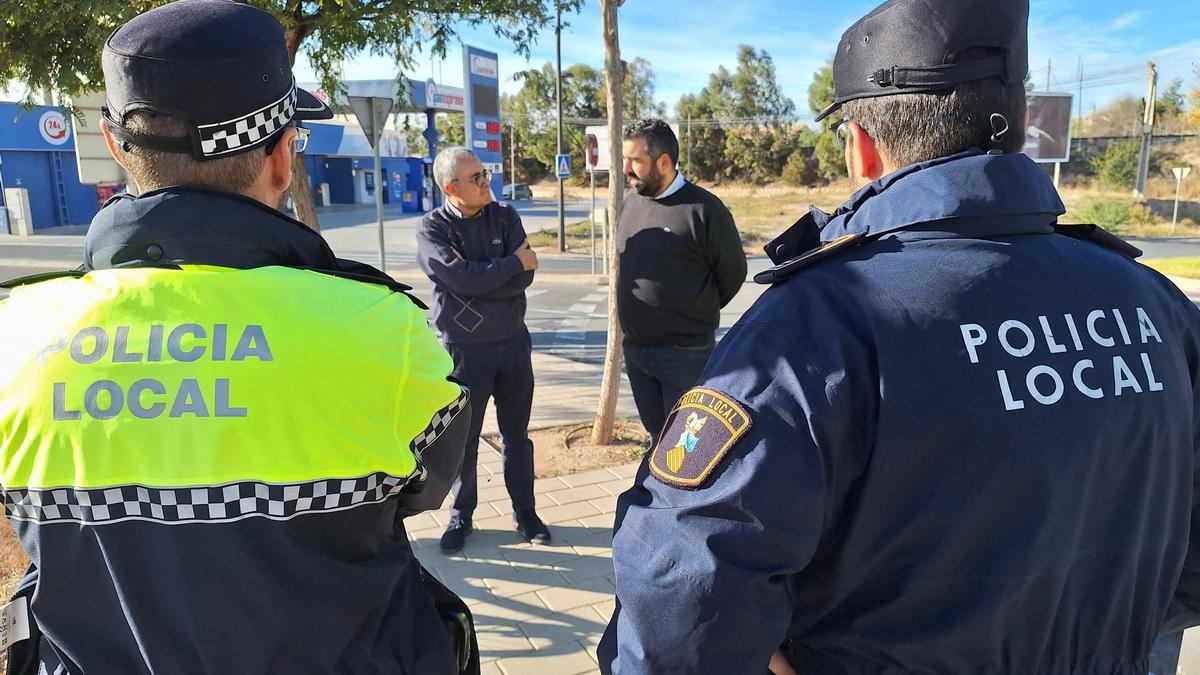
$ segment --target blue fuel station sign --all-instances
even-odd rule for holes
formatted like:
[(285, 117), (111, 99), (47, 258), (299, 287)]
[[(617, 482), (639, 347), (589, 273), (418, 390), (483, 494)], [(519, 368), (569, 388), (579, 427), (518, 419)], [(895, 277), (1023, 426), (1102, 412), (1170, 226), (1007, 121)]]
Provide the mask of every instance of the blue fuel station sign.
[(464, 46), (465, 134), (467, 147), (473, 151), (492, 174), (492, 192), (498, 198), (503, 192), (503, 154), (501, 128), (499, 79), (497, 54), (469, 46)]

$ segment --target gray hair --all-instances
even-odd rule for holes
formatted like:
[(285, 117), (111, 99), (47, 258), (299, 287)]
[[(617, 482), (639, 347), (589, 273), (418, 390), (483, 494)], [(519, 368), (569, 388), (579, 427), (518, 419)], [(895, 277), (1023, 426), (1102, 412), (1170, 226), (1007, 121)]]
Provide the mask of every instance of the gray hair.
[[(1025, 139), (1026, 94), (1023, 81), (1005, 83), (999, 76), (957, 84), (948, 94), (901, 94), (850, 101), (843, 106), (845, 119), (856, 121), (876, 142), (884, 154), (899, 168), (973, 148), (1014, 153), (1021, 150)], [(1001, 114), (1008, 122), (1008, 132), (1000, 136), (998, 142), (992, 142), (991, 115)], [(984, 58), (995, 53), (988, 49), (968, 49), (956, 55), (960, 62)]]
[(438, 152), (433, 165), (433, 173), (439, 188), (443, 188), (456, 178), (459, 161), (466, 158), (473, 158), (478, 159), (475, 153), (465, 147), (459, 146), (449, 146)]

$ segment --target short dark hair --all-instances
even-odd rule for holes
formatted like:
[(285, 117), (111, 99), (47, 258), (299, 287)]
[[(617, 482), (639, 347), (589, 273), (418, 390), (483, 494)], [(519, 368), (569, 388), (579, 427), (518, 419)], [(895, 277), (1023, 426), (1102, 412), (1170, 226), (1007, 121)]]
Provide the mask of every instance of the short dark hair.
[[(899, 168), (974, 148), (1016, 153), (1024, 145), (1026, 100), (1024, 84), (1019, 81), (1007, 85), (998, 77), (958, 84), (952, 92), (941, 94), (902, 94), (848, 101), (843, 105), (844, 117), (859, 124), (880, 147), (881, 151)], [(1009, 128), (998, 145), (991, 140), (993, 133), (990, 119), (994, 112), (1006, 117)]]
[(647, 146), (647, 151), (653, 161), (663, 154), (667, 154), (670, 158), (673, 166), (678, 164), (679, 154), (679, 142), (670, 126), (663, 120), (652, 118), (645, 118), (632, 123), (625, 128), (623, 136), (624, 140), (645, 139)]

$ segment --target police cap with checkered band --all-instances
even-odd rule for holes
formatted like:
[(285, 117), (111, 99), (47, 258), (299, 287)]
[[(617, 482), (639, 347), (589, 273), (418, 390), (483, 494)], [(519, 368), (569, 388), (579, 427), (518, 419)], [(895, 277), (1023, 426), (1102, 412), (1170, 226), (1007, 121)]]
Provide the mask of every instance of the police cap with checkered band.
[(854, 24), (843, 34), (832, 64), (836, 100), (817, 116), (819, 122), (850, 100), (910, 93), (942, 93), (951, 91), (957, 84), (999, 76), (1007, 83), (1022, 82), (1028, 73), (1027, 29), (1029, 10), (1029, 0), (891, 0), (881, 5)]
[[(323, 101), (295, 86), (282, 27), (275, 18), (263, 10), (228, 0), (179, 0), (142, 14), (117, 29), (105, 43), (102, 56), (107, 101), (102, 113), (116, 141), (167, 152), (185, 153), (200, 161), (230, 156), (276, 143), (291, 122), (332, 118), (333, 112)], [(175, 117), (187, 124), (189, 135), (185, 138), (171, 138), (135, 133), (124, 126), (128, 114), (139, 111)]]

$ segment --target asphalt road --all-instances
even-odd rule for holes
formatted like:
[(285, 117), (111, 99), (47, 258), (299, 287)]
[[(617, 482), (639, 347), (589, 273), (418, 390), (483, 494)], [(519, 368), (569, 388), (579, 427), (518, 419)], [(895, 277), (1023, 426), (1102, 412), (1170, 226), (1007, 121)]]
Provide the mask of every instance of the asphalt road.
[[(584, 362), (598, 362), (603, 359), (607, 324), (607, 286), (602, 277), (592, 277), (589, 255), (541, 255), (541, 274), (529, 292), (528, 322), (536, 349)], [(65, 233), (22, 238), (0, 235), (0, 280), (36, 273), (74, 268), (82, 260), (83, 228), (65, 228)], [(320, 209), (323, 234), (339, 256), (379, 265), (378, 233), (372, 206), (338, 206)], [(414, 286), (415, 294), (426, 299), (430, 296), (428, 284), (417, 268), (415, 231), (420, 215), (387, 211), (385, 217), (386, 268)], [(1137, 240), (1130, 241), (1144, 250), (1146, 258), (1161, 257), (1200, 256), (1200, 238)], [(557, 226), (557, 203), (551, 200), (515, 202), (528, 232)], [(722, 315), (720, 334), (730, 327), (765, 289), (749, 282)], [(589, 201), (568, 201), (566, 212), (568, 222), (587, 218)], [(771, 263), (760, 256), (750, 260), (751, 276)]]

